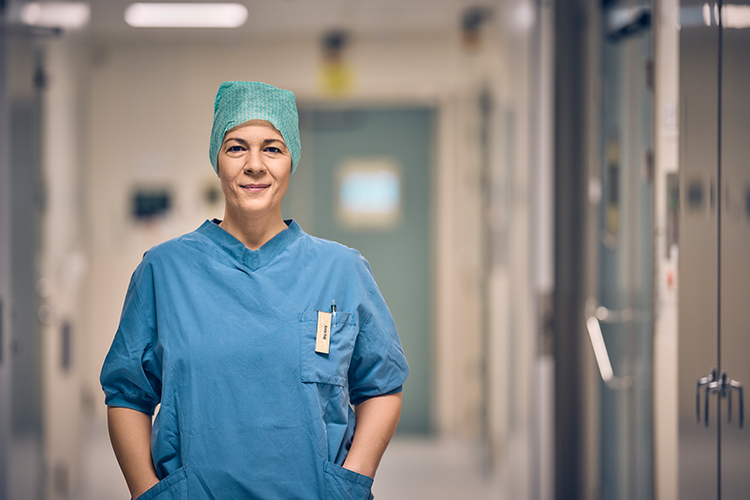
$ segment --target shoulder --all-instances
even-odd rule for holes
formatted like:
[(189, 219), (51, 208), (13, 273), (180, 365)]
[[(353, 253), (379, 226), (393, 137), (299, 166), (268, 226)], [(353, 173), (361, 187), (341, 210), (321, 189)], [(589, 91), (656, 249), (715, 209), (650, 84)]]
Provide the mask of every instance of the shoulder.
[(304, 233), (301, 239), (303, 247), (306, 251), (311, 253), (314, 258), (334, 259), (341, 265), (369, 270), (369, 264), (359, 251), (355, 249), (338, 242), (317, 237)]
[(210, 244), (209, 240), (197, 230), (190, 232), (158, 244), (152, 247), (145, 252), (143, 256), (143, 263), (147, 264), (177, 258), (183, 257), (187, 254), (206, 246)]

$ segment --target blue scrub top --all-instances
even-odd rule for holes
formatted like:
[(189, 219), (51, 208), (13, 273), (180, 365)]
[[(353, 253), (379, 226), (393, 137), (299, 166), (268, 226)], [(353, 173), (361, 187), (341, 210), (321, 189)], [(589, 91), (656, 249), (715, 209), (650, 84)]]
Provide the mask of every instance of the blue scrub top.
[[(198, 230), (149, 249), (131, 278), (119, 326), (100, 375), (108, 406), (127, 407), (151, 415), (160, 404), (152, 432), (152, 458), (160, 482), (138, 500), (205, 499), (343, 499), (369, 499), (373, 479), (342, 468), (354, 434), (355, 417), (352, 407), (371, 397), (399, 392), (409, 370), (393, 320), (365, 259), (356, 250), (306, 234), (295, 222), (254, 252), (219, 226), (217, 221), (206, 221)], [(318, 311), (330, 311), (333, 299), (337, 306), (336, 322), (331, 329), (329, 355), (315, 352)]]

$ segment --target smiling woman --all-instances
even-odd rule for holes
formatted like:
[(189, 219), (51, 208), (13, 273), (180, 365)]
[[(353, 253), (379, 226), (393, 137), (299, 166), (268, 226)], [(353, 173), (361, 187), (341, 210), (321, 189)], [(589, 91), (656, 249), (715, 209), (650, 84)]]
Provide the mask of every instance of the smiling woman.
[(281, 202), (288, 188), (292, 167), (292, 159), (281, 134), (271, 123), (265, 120), (251, 120), (230, 130), (226, 135), (220, 150), (217, 163), (219, 176), (226, 201), (224, 218), (220, 226), (236, 237), (252, 250), (256, 250), (271, 238), (264, 232), (258, 235), (254, 230), (258, 227), (266, 227), (271, 237), (286, 228), (281, 213)]
[(220, 87), (215, 104), (209, 156), (225, 193), (225, 219), (209, 221), (193, 232), (151, 248), (133, 274), (117, 332), (102, 369), (101, 380), (106, 397), (111, 442), (132, 495), (135, 499), (288, 498), (307, 500), (370, 500), (373, 478), (401, 415), (401, 390), (409, 370), (394, 323), (365, 259), (354, 249), (305, 234), (294, 220), (283, 220), (280, 205), (300, 157), (297, 107), (293, 93), (256, 82), (226, 82)]

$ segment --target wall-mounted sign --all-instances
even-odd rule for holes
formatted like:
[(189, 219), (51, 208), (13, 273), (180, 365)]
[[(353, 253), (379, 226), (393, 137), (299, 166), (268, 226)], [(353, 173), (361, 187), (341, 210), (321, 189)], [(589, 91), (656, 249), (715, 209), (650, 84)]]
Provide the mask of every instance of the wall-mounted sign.
[(172, 207), (172, 197), (169, 189), (155, 188), (136, 188), (131, 195), (131, 211), (132, 215), (136, 220), (141, 221), (151, 220), (157, 217), (166, 215)]

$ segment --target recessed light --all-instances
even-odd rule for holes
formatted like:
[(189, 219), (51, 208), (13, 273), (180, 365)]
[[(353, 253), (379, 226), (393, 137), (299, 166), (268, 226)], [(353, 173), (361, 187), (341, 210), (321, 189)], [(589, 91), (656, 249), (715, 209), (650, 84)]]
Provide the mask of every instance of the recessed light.
[(247, 8), (243, 5), (235, 3), (133, 3), (126, 8), (124, 16), (126, 23), (133, 27), (172, 28), (235, 28), (244, 24), (248, 16)]

